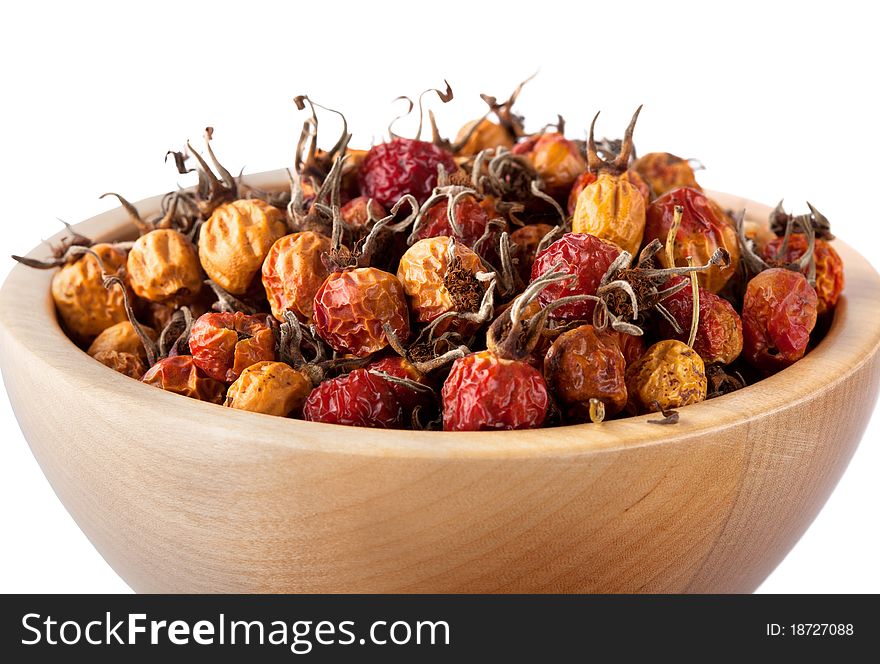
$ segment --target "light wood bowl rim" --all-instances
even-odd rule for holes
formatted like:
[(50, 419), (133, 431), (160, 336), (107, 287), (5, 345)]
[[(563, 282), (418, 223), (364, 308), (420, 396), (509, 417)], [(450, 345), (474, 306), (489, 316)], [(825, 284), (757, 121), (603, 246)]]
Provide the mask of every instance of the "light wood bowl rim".
[[(25, 352), (46, 373), (39, 379), (62, 383), (71, 398), (104, 400), (108, 407), (138, 408), (166, 419), (163, 430), (210, 441), (213, 434), (226, 438), (235, 429), (251, 445), (283, 446), (319, 453), (372, 456), (450, 458), (560, 457), (570, 455), (597, 455), (626, 448), (673, 443), (764, 418), (778, 410), (821, 398), (823, 393), (858, 370), (880, 347), (880, 297), (880, 276), (860, 254), (838, 239), (833, 244), (844, 260), (847, 284), (826, 337), (802, 361), (741, 391), (680, 409), (680, 423), (666, 427), (649, 423), (657, 414), (610, 421), (599, 425), (583, 424), (534, 430), (477, 432), (398, 431), (348, 427), (268, 416), (197, 401), (151, 387), (117, 373), (90, 358), (66, 337), (57, 322), (49, 290), (52, 271), (38, 271), (19, 265), (12, 269), (0, 293), (0, 323), (4, 337), (3, 352)], [(119, 239), (130, 224), (123, 210), (116, 208), (75, 225), (76, 231), (99, 241)], [(749, 219), (766, 219), (770, 207), (727, 194), (708, 192), (726, 208), (746, 209)], [(244, 176), (249, 185), (276, 190), (289, 182), (285, 169)], [(136, 202), (140, 212), (148, 214), (158, 209), (162, 195)], [(48, 248), (42, 243), (27, 255), (45, 259)], [(48, 241), (57, 243), (63, 231)]]

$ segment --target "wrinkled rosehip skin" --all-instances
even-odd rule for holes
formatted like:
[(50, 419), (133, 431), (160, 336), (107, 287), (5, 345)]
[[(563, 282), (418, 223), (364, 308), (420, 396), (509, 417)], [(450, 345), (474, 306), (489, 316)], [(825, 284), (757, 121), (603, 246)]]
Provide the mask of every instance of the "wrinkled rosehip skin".
[[(725, 269), (714, 265), (707, 271), (698, 274), (699, 285), (714, 293), (719, 292), (736, 271), (740, 256), (737, 234), (732, 221), (720, 206), (701, 192), (691, 188), (678, 188), (667, 193), (654, 200), (647, 208), (644, 243), (657, 239), (665, 245), (668, 233), (673, 221), (675, 206), (682, 205), (683, 211), (680, 226), (676, 237), (674, 254), (676, 266), (687, 266), (686, 256), (692, 256), (695, 265), (705, 265), (715, 250), (720, 247), (726, 249), (730, 256), (730, 264)], [(665, 252), (656, 254), (663, 267), (669, 267)]]
[(221, 313), (207, 313), (199, 317), (192, 325), (189, 340), (189, 346), (195, 364), (209, 376), (217, 381), (234, 382), (244, 369), (258, 362), (275, 360), (275, 336), (273, 331), (267, 324), (264, 316), (225, 312)]
[(544, 236), (555, 227), (544, 223), (537, 223), (520, 227), (509, 235), (513, 246), (513, 257), (516, 263), (516, 267), (524, 283), (529, 281), (533, 264), (537, 253), (537, 247)]
[[(448, 199), (442, 199), (427, 210), (421, 225), (416, 234), (416, 239), (423, 239), (444, 236), (453, 236), (457, 240), (471, 248), (483, 236), (489, 221), (489, 216), (485, 208), (472, 196), (464, 196), (455, 204), (455, 214), (459, 229), (459, 233), (453, 233), (448, 217)], [(483, 243), (482, 247), (488, 249), (496, 247), (501, 229), (491, 232), (490, 238)]]
[[(589, 185), (597, 180), (597, 175), (589, 171), (586, 171), (577, 177), (573, 184), (568, 197), (567, 206), (567, 211), (569, 215), (573, 215), (576, 209), (578, 196)], [(639, 175), (634, 170), (627, 170), (621, 177), (626, 179), (637, 188), (642, 195), (647, 206), (651, 199), (649, 187)]]
[(233, 408), (282, 417), (295, 416), (300, 413), (304, 402), (312, 390), (312, 383), (304, 373), (282, 362), (264, 361), (252, 365), (243, 370), (238, 378), (227, 390), (224, 406)]
[(541, 178), (546, 192), (555, 197), (565, 196), (577, 177), (587, 169), (586, 161), (576, 145), (558, 132), (549, 132), (533, 136), (514, 146), (512, 153), (526, 156)]
[(90, 354), (94, 359), (115, 371), (134, 379), (140, 380), (146, 371), (145, 361), (135, 353), (108, 349), (104, 349)]
[(447, 431), (509, 430), (541, 427), (546, 417), (549, 401), (546, 384), (540, 372), (524, 361), (506, 360), (487, 350), (460, 358), (455, 361), (442, 389), (443, 419), (443, 429)]
[(701, 191), (701, 187), (697, 184), (694, 172), (688, 161), (669, 153), (649, 153), (637, 159), (633, 168), (650, 188), (654, 196), (660, 196), (671, 190), (683, 187), (687, 187)]
[(657, 342), (647, 349), (641, 358), (626, 369), (626, 384), (628, 396), (628, 410), (634, 413), (646, 413), (678, 408), (705, 400), (707, 393), (707, 381), (704, 362), (697, 352), (692, 349), (685, 343), (672, 339)]
[[(726, 300), (700, 287), (699, 292), (699, 319), (694, 347), (706, 364), (720, 363), (729, 364), (739, 356), (743, 347), (743, 330), (741, 318), (732, 305)], [(656, 316), (657, 328), (661, 338), (673, 338), (687, 343), (690, 331), (693, 308), (692, 290), (689, 285), (682, 290), (663, 300), (662, 304), (671, 314), (682, 329), (682, 333), (676, 334), (672, 325), (661, 316)], [(685, 280), (682, 276), (674, 276), (662, 288), (668, 288)]]
[[(418, 371), (410, 361), (398, 356), (389, 356), (370, 363), (366, 368), (382, 372), (398, 378), (408, 379), (429, 387), (430, 382), (427, 376)], [(408, 420), (415, 407), (420, 406), (425, 409), (433, 404), (434, 398), (431, 393), (414, 389), (403, 385), (387, 381), (390, 388), (397, 398), (404, 411), (404, 417)]]
[(619, 176), (605, 171), (599, 173), (596, 181), (586, 186), (578, 197), (572, 221), (572, 232), (591, 234), (615, 244), (632, 255), (636, 256), (644, 236), (646, 217), (646, 204), (643, 195), (629, 179), (625, 173)]
[(144, 383), (191, 398), (218, 404), (222, 403), (226, 389), (224, 383), (213, 379), (196, 366), (191, 356), (181, 355), (160, 360), (148, 370), (141, 379)]
[(452, 154), (428, 142), (404, 138), (395, 138), (388, 142), (374, 146), (369, 151), (363, 161), (359, 170), (359, 179), (361, 194), (375, 200), (381, 205), (389, 209), (405, 194), (412, 194), (421, 204), (428, 198), (437, 183), (437, 166), (441, 163), (449, 174), (458, 169)]
[(330, 274), (315, 295), (313, 316), (317, 333), (337, 352), (363, 357), (386, 347), (388, 343), (383, 327), (383, 323), (388, 323), (402, 342), (406, 341), (409, 335), (409, 313), (403, 287), (395, 275), (373, 268), (356, 268)]
[(472, 156), (483, 150), (498, 147), (513, 148), (514, 140), (509, 131), (500, 125), (486, 118), (469, 122), (460, 129), (456, 137), (456, 143), (460, 142), (470, 131), (470, 135), (457, 152), (457, 156)]
[[(818, 299), (818, 314), (822, 315), (833, 309), (837, 302), (845, 284), (842, 259), (833, 247), (826, 241), (822, 239), (815, 239), (814, 254), (816, 273), (816, 288)], [(763, 257), (767, 262), (791, 263), (795, 262), (803, 256), (809, 246), (804, 234), (792, 234), (789, 239), (789, 244), (784, 256), (778, 255), (783, 241), (781, 237), (770, 241), (763, 249)]]
[[(546, 273), (557, 263), (561, 263), (560, 271), (577, 276), (574, 280), (551, 283), (541, 291), (537, 300), (543, 307), (560, 298), (571, 295), (594, 295), (603, 276), (621, 251), (617, 246), (588, 234), (568, 233), (538, 254), (532, 267), (531, 275), (532, 281)], [(594, 302), (587, 300), (559, 306), (550, 313), (550, 317), (559, 320), (591, 320), (595, 306)]]
[(302, 321), (311, 322), (315, 294), (329, 273), (322, 260), (323, 255), (331, 250), (331, 240), (322, 234), (310, 231), (304, 231), (287, 235), (277, 240), (272, 246), (262, 265), (261, 276), (263, 287), (273, 315), (279, 321), (284, 322), (284, 312), (290, 310)]
[(752, 365), (768, 374), (781, 370), (803, 357), (808, 345), (810, 334), (817, 320), (818, 299), (816, 293), (803, 274), (782, 268), (771, 268), (758, 274), (748, 283), (744, 297), (742, 316), (744, 340), (743, 356)]
[(589, 402), (592, 397), (604, 403), (607, 417), (622, 411), (627, 402), (627, 394), (625, 382), (626, 360), (616, 339), (596, 332), (592, 325), (583, 325), (562, 334), (553, 342), (544, 360), (544, 375), (548, 386), (558, 398), (573, 419), (584, 421), (589, 418)]
[(643, 336), (637, 336), (621, 332), (614, 330), (609, 327), (599, 335), (613, 339), (617, 343), (624, 357), (627, 366), (636, 362), (645, 352), (646, 348)]
[(369, 229), (371, 220), (374, 221), (381, 219), (386, 216), (387, 212), (379, 203), (365, 196), (358, 196), (347, 203), (341, 208), (340, 213), (343, 220), (356, 237), (358, 239), (366, 235)]
[(403, 409), (388, 382), (364, 369), (357, 369), (348, 374), (325, 381), (316, 387), (307, 398), (303, 407), (303, 416), (305, 420), (335, 424), (377, 428), (401, 428), (403, 423)]

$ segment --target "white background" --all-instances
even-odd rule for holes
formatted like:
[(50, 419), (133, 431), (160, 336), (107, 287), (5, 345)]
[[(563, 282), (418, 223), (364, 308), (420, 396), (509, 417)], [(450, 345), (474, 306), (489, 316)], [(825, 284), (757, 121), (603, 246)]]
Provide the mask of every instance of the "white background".
[[(74, 223), (112, 206), (96, 197), (109, 189), (134, 200), (173, 188), (179, 180), (163, 154), (214, 125), (216, 150), (230, 170), (252, 172), (290, 165), (302, 118), (290, 100), (301, 92), (346, 112), (358, 146), (380, 139), (398, 108), (391, 99), (451, 82), (457, 99), (436, 112), (446, 133), (483, 111), (478, 92), (504, 97), (518, 81), (540, 68), (518, 105), (535, 129), (563, 114), (571, 137), (582, 137), (595, 111), (601, 109), (598, 135), (619, 136), (637, 104), (645, 105), (635, 136), (639, 152), (661, 150), (701, 159), (708, 169), (698, 175), (702, 185), (772, 204), (782, 197), (799, 212), (807, 198), (829, 216), (839, 237), (859, 247), (875, 266), (880, 266), (877, 188), (880, 147), (876, 72), (880, 51), (868, 3), (737, 3), (726, 10), (707, 3), (499, 3), (494, 9), (485, 3), (445, 1), (438, 3), (301, 3), (14, 3), (5, 8), (0, 34), (0, 138), (0, 256), (26, 251), (59, 228), (56, 216)], [(129, 591), (82, 534), (50, 490), (21, 435), (4, 393), (0, 398), (0, 592), (124, 592)], [(764, 592), (878, 592), (879, 416), (875, 419), (840, 485), (808, 533), (762, 587)], [(325, 140), (335, 141), (335, 128), (327, 121)], [(7, 274), (12, 262), (1, 258), (0, 278)]]

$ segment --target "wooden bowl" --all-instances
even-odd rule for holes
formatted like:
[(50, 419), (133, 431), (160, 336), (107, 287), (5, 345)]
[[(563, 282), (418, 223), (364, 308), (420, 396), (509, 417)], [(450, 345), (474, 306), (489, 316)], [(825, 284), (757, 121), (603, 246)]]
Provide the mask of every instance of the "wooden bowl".
[[(50, 273), (15, 267), (2, 289), (2, 370), (8, 392), (26, 438), (58, 496), (105, 559), (138, 592), (748, 592), (754, 590), (789, 551), (819, 511), (845, 469), (871, 416), (878, 390), (880, 331), (880, 277), (860, 255), (838, 240), (835, 245), (846, 263), (847, 288), (826, 338), (802, 362), (739, 392), (681, 409), (679, 424), (661, 427), (646, 422), (656, 416), (532, 431), (455, 433), (358, 429), (271, 417), (189, 400), (116, 374), (75, 347), (58, 327), (49, 293)], [(116, 209), (77, 225), (77, 231), (96, 239), (117, 239), (129, 222)], [(769, 208), (717, 193), (722, 204), (763, 218)], [(284, 186), (284, 172), (248, 177), (258, 187)], [(158, 208), (156, 197), (138, 204), (143, 212)], [(45, 246), (31, 253), (44, 258)]]

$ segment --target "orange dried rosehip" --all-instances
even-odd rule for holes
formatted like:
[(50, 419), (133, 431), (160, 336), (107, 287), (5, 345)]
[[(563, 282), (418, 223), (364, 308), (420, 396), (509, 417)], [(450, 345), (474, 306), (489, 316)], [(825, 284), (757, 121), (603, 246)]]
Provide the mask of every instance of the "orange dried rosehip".
[(669, 153), (658, 153), (647, 153), (636, 160), (633, 168), (650, 188), (654, 197), (658, 197), (674, 189), (686, 187), (702, 191), (701, 187), (697, 184), (694, 172), (688, 161)]
[(313, 316), (317, 334), (336, 351), (362, 357), (387, 347), (388, 341), (382, 325), (388, 324), (400, 340), (405, 341), (409, 335), (409, 316), (404, 289), (396, 276), (375, 268), (366, 267), (343, 270), (330, 274), (315, 295)]
[(627, 402), (627, 391), (625, 381), (626, 362), (617, 339), (610, 335), (597, 332), (592, 325), (583, 325), (562, 334), (553, 342), (544, 360), (544, 375), (548, 385), (566, 409), (570, 417), (585, 421), (589, 416), (591, 398), (601, 401), (608, 416), (621, 412)]
[(140, 379), (146, 371), (145, 361), (138, 354), (107, 349), (103, 349), (90, 354), (94, 359), (108, 367), (131, 378)]
[(663, 340), (649, 347), (641, 358), (626, 369), (626, 385), (629, 399), (628, 408), (637, 413), (665, 411), (703, 401), (707, 394), (707, 380), (704, 363), (699, 354), (684, 343), (677, 340)]
[(644, 337), (621, 332), (609, 328), (599, 333), (601, 336), (606, 336), (616, 341), (624, 357), (627, 366), (631, 365), (639, 359), (646, 351)]
[(191, 398), (217, 404), (223, 403), (225, 384), (207, 376), (194, 362), (191, 356), (179, 355), (161, 359), (146, 372), (141, 379), (144, 383), (178, 394)]
[(818, 299), (815, 290), (801, 273), (782, 268), (771, 268), (761, 272), (749, 281), (744, 298), (742, 314), (744, 341), (743, 355), (749, 363), (766, 373), (773, 373), (792, 364), (804, 355), (817, 319)]
[(484, 150), (498, 147), (513, 148), (514, 140), (509, 130), (487, 118), (466, 123), (459, 131), (456, 137), (456, 143), (462, 143), (456, 152), (457, 156), (473, 156)]
[[(680, 188), (669, 192), (656, 199), (648, 206), (645, 233), (645, 242), (656, 239), (665, 244), (675, 215), (675, 207), (682, 206), (682, 215), (680, 225), (674, 241), (674, 254), (675, 264), (680, 267), (687, 266), (687, 257), (691, 256), (696, 264), (706, 264), (717, 249), (722, 248), (728, 251), (730, 259), (726, 266), (714, 265), (709, 269), (698, 274), (699, 284), (708, 291), (718, 293), (735, 273), (740, 259), (740, 252), (734, 223), (718, 204), (701, 192), (690, 188)], [(666, 254), (662, 252), (657, 255), (663, 267), (670, 267)]]
[(531, 272), (540, 242), (554, 227), (545, 223), (537, 223), (523, 226), (514, 231), (510, 236), (514, 251), (513, 256), (516, 262), (516, 266), (522, 280), (527, 283), (530, 278)]
[(287, 233), (287, 227), (281, 210), (259, 199), (242, 199), (218, 206), (200, 229), (198, 254), (203, 268), (211, 279), (229, 293), (236, 295), (245, 293), (262, 265), (273, 244)]
[(272, 246), (262, 266), (262, 282), (274, 317), (280, 321), (284, 321), (284, 311), (291, 310), (306, 322), (311, 322), (315, 294), (329, 273), (322, 260), (322, 256), (330, 251), (331, 245), (330, 239), (322, 234), (310, 231), (287, 235), (277, 240)]
[(105, 269), (108, 274), (116, 273), (125, 266), (126, 256), (124, 252), (109, 244), (96, 244), (90, 249), (100, 257), (104, 270), (98, 260), (92, 254), (84, 254), (74, 262), (64, 265), (52, 278), (51, 293), (58, 312), (67, 331), (78, 341), (89, 342), (104, 330), (117, 323), (127, 320), (122, 290), (118, 287), (104, 288), (102, 275)]
[(564, 197), (578, 176), (587, 170), (587, 163), (576, 144), (557, 132), (548, 132), (533, 136), (515, 146), (512, 151), (515, 154), (525, 155), (543, 182), (544, 190), (550, 195), (556, 197)]
[(324, 381), (312, 390), (303, 407), (303, 416), (305, 420), (326, 423), (377, 428), (400, 428), (405, 420), (403, 410), (389, 382), (365, 369), (356, 369), (350, 373), (339, 377)]
[[(98, 353), (107, 352), (127, 353), (138, 357), (146, 361), (146, 352), (140, 338), (130, 322), (126, 320), (107, 328), (96, 337), (87, 350), (88, 355), (95, 357)], [(155, 330), (142, 324), (141, 328), (154, 342), (158, 336)]]
[(397, 276), (408, 298), (411, 309), (419, 322), (429, 323), (447, 311), (474, 312), (479, 309), (486, 284), (476, 279), (475, 275), (484, 270), (482, 261), (474, 252), (462, 244), (454, 243), (454, 250), (450, 256), (450, 238), (441, 236), (421, 240), (412, 245), (400, 259)]
[(234, 382), (244, 369), (258, 362), (275, 360), (275, 335), (264, 317), (240, 313), (221, 312), (223, 313), (207, 313), (199, 317), (192, 325), (189, 340), (189, 345), (195, 364), (209, 376), (217, 381)]
[(371, 222), (381, 219), (386, 216), (387, 212), (384, 207), (377, 202), (365, 196), (359, 196), (352, 199), (341, 208), (340, 214), (347, 227), (358, 239), (366, 235), (370, 228)]
[(195, 248), (187, 237), (178, 231), (169, 229), (155, 229), (139, 237), (129, 252), (126, 269), (132, 289), (137, 296), (153, 302), (178, 304), (189, 303), (196, 297), (202, 288), (202, 275), (198, 257)]
[(260, 361), (246, 368), (229, 388), (226, 394), (225, 406), (248, 411), (284, 417), (299, 413), (306, 399), (312, 391), (312, 383), (305, 374), (282, 362), (268, 361)]
[[(818, 314), (822, 315), (834, 308), (844, 286), (843, 262), (839, 255), (829, 242), (817, 237), (814, 241), (813, 257), (815, 261), (815, 286), (818, 298)], [(796, 263), (806, 252), (808, 248), (808, 240), (803, 234), (795, 233), (789, 236), (787, 248), (784, 253), (780, 253), (784, 239), (780, 237), (774, 239), (765, 246), (762, 253), (765, 260), (771, 263)]]
[[(699, 291), (699, 320), (693, 347), (700, 355), (706, 364), (729, 364), (739, 357), (743, 347), (743, 328), (740, 316), (728, 301), (700, 286)], [(662, 317), (658, 317), (658, 329), (662, 338), (673, 338), (686, 343), (688, 339), (693, 311), (693, 297), (691, 288), (686, 287), (681, 290), (665, 298), (662, 302), (663, 306), (672, 316), (678, 324), (682, 331), (677, 333), (671, 324)], [(663, 288), (669, 288), (686, 280), (682, 277), (674, 276)]]

